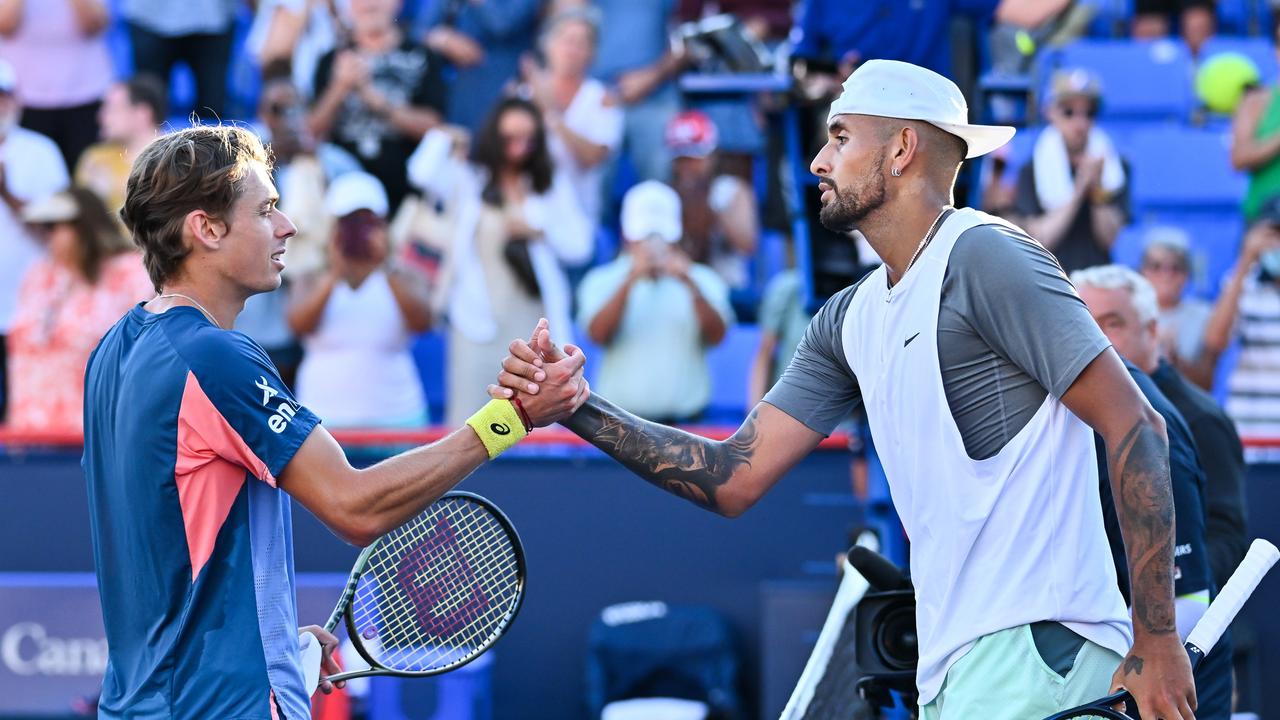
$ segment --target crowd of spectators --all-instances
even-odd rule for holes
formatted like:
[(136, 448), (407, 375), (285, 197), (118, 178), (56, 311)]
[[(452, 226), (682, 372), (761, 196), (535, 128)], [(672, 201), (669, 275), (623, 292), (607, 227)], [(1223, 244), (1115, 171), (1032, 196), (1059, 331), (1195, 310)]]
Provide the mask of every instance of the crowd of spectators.
[[(556, 335), (597, 344), (596, 387), (631, 410), (669, 423), (701, 420), (714, 383), (707, 355), (741, 320), (758, 321), (762, 340), (751, 364), (742, 403), (759, 398), (789, 359), (812, 308), (799, 268), (764, 277), (757, 268), (765, 234), (788, 234), (791, 225), (765, 217), (783, 141), (764, 115), (786, 103), (823, 108), (846, 74), (867, 58), (902, 59), (951, 75), (956, 18), (989, 28), (996, 63), (1001, 30), (1058, 28), (1075, 6), (1065, 0), (719, 0), (111, 0), (0, 0), (0, 334), (6, 335), (8, 422), (28, 430), (76, 430), (80, 420), (54, 388), (57, 376), (78, 376), (93, 342), (126, 307), (152, 293), (117, 218), (131, 161), (156, 134), (188, 122), (247, 122), (272, 146), (281, 207), (296, 223), (281, 290), (251, 299), (236, 327), (261, 343), (303, 400), (334, 426), (399, 427), (461, 422), (461, 409), (480, 401), (508, 342), (547, 316)], [(1156, 290), (1161, 357), (1196, 384), (1211, 389), (1221, 357), (1239, 345), (1238, 369), (1227, 382), (1229, 411), (1252, 432), (1280, 432), (1280, 368), (1270, 350), (1280, 318), (1280, 209), (1268, 204), (1280, 190), (1280, 91), (1260, 87), (1246, 95), (1235, 118), (1232, 160), (1253, 177), (1242, 213), (1253, 225), (1215, 303), (1186, 292), (1196, 263), (1184, 230), (1171, 226), (1150, 231), (1139, 269)], [(1028, 160), (1015, 169), (997, 157), (981, 193), (983, 209), (1011, 218), (1055, 253), (1066, 272), (1111, 262), (1113, 245), (1131, 218), (1127, 148), (1096, 122), (1108, 90), (1087, 69), (1058, 70), (1027, 124), (1042, 124)], [(715, 13), (731, 13), (765, 65), (796, 80), (789, 97), (711, 99), (683, 94), (678, 79), (701, 62), (675, 29)], [(1129, 29), (1134, 37), (1180, 36), (1194, 51), (1216, 32), (1214, 5), (1206, 2), (1140, 2)], [(253, 116), (234, 117), (229, 82), (241, 46), (255, 74)], [(428, 329), (447, 340), (443, 367), (422, 367), (414, 343)], [(448, 401), (443, 417), (429, 415), (421, 374), (443, 377)], [(171, 107), (174, 64), (190, 67), (194, 108)]]

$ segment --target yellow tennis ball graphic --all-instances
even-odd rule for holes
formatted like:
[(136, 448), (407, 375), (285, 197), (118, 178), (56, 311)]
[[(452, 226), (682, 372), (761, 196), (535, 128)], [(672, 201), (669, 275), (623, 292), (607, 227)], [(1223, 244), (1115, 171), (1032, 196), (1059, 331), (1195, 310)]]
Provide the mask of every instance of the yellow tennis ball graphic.
[(1213, 56), (1204, 62), (1198, 70), (1195, 80), (1195, 87), (1198, 98), (1214, 113), (1231, 114), (1238, 105), (1247, 87), (1258, 83), (1260, 79), (1260, 73), (1254, 62), (1245, 55), (1234, 52), (1224, 52)]
[(1035, 54), (1037, 47), (1035, 41), (1027, 31), (1019, 30), (1015, 35), (1015, 43), (1017, 48), (1020, 53), (1026, 56), (1030, 56)]

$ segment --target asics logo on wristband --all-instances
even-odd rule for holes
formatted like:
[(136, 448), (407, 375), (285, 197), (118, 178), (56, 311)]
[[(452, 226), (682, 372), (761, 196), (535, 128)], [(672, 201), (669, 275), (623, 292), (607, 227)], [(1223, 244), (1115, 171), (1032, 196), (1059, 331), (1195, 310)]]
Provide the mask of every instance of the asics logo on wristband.
[(494, 433), (501, 436), (505, 436), (511, 433), (510, 427), (504, 424), (498, 423), (492, 423), (489, 428)]

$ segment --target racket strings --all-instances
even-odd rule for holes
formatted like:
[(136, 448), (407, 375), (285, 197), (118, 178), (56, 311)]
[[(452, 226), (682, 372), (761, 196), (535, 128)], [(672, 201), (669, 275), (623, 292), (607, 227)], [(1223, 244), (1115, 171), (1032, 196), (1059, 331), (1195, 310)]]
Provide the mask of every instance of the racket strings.
[[(456, 611), (471, 598), (465, 591), (482, 592), (484, 588), (493, 588), (496, 579), (504, 574), (518, 572), (514, 554), (500, 562), (491, 564), (479, 578), (469, 574), (464, 574), (465, 568), (460, 564), (451, 565), (442, 573), (437, 573), (436, 579), (448, 588), (463, 588), (464, 592), (447, 594), (435, 608), (439, 614), (447, 616)], [(383, 603), (383, 614), (399, 615), (413, 612), (415, 602), (421, 602), (422, 598), (414, 599), (409, 591), (396, 598), (394, 604)], [(487, 602), (488, 610), (474, 619), (479, 622), (489, 621), (489, 615), (507, 612), (507, 603), (497, 603)], [(491, 541), (500, 534), (501, 530), (492, 530), (480, 543)], [(409, 550), (398, 545), (397, 550), (404, 551)], [(435, 630), (436, 635), (442, 634)]]
[[(478, 577), (468, 571), (464, 563), (455, 562), (440, 573), (438, 561), (431, 582), (438, 595), (433, 597), (413, 597), (416, 593), (413, 584), (406, 588), (403, 582), (414, 578), (398, 578), (402, 592), (395, 592), (396, 584), (387, 580), (399, 574), (399, 570), (390, 570), (387, 558), (403, 557), (419, 548), (405, 539), (422, 534), (420, 526), (395, 538), (389, 538), (387, 557), (374, 566), (374, 580), (381, 579), (381, 590), (392, 589), (380, 595), (380, 616), (391, 620), (382, 624), (394, 626), (380, 631), (371, 626), (384, 652), (380, 660), (389, 666), (412, 670), (435, 663), (448, 662), (482, 646), (490, 634), (483, 632), (484, 628), (474, 627), (474, 621), (485, 620), (496, 612), (489, 612), (450, 632), (442, 632), (437, 623), (430, 622), (438, 613), (447, 617), (449, 599), (462, 596), (456, 590), (478, 592), (488, 582), (491, 588), (495, 577), (505, 569), (501, 564)], [(481, 545), (497, 537), (497, 532), (471, 533), (464, 530), (463, 536), (479, 538), (472, 544)], [(422, 602), (440, 601), (433, 605), (425, 623), (413, 621), (422, 617)], [(439, 642), (429, 645), (421, 641), (424, 634), (437, 638)], [(489, 610), (501, 613), (507, 608), (491, 606)], [(506, 572), (515, 569), (512, 563), (504, 563)], [(464, 548), (452, 548), (453, 552), (468, 554)]]
[[(478, 578), (468, 574), (464, 563), (453, 563), (440, 573), (437, 562), (436, 571), (432, 579), (432, 588), (438, 592), (436, 597), (414, 597), (416, 588), (412, 585), (405, 587), (404, 582), (406, 578), (400, 578), (401, 586), (405, 593), (385, 593), (389, 596), (394, 595), (395, 602), (389, 605), (384, 599), (382, 614), (397, 617), (396, 613), (407, 616), (420, 612), (419, 603), (434, 601), (433, 611), (448, 618), (450, 612), (456, 611), (459, 600), (473, 596), (466, 593), (478, 593), (486, 577), (482, 575)], [(445, 633), (434, 623), (427, 623), (426, 630), (438, 637), (453, 635), (456, 643), (466, 643), (468, 639), (456, 629), (451, 633)], [(390, 545), (393, 552), (402, 555), (414, 548), (406, 546), (404, 538), (394, 538)], [(483, 540), (491, 540), (493, 533), (487, 533)], [(388, 575), (383, 562), (383, 579)], [(456, 592), (460, 585), (462, 592)], [(434, 614), (427, 619), (435, 618)]]
[(464, 662), (488, 646), (501, 632), (514, 613), (519, 599), (522, 574), (517, 551), (505, 527), (485, 508), (464, 498), (446, 498), (380, 541), (358, 583), (350, 612), (359, 642), (375, 661), (390, 669), (412, 672), (425, 672)]
[[(447, 566), (442, 573), (437, 573), (436, 577), (443, 579), (447, 587), (457, 587), (464, 581), (470, 579), (478, 579), (481, 583), (467, 585), (468, 588), (493, 588), (494, 579), (507, 572), (518, 572), (515, 566), (516, 560), (514, 553), (500, 561), (486, 566), (484, 573), (479, 578), (475, 578), (473, 569), (464, 578), (464, 572), (468, 569), (460, 563)], [(473, 544), (480, 545), (490, 544), (505, 533), (495, 524), (485, 528), (484, 535)], [(409, 597), (400, 597), (395, 605), (390, 606), (394, 612), (404, 612), (414, 601)], [(393, 542), (393, 549), (402, 556), (407, 553), (414, 549), (405, 545), (402, 538), (396, 538)], [(462, 599), (462, 595), (454, 594), (450, 599)], [(447, 611), (455, 608), (444, 606), (440, 610)]]

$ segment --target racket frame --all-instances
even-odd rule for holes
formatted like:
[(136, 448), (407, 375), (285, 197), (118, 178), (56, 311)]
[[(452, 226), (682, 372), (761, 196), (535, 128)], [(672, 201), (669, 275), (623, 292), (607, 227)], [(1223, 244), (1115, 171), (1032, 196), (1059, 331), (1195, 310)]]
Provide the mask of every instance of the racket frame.
[(357, 653), (371, 666), (367, 669), (346, 671), (329, 676), (322, 676), (322, 681), (333, 682), (368, 676), (429, 677), (456, 670), (468, 664), (487, 652), (506, 632), (522, 608), (527, 580), (527, 567), (523, 546), (514, 525), (503, 511), (487, 498), (467, 491), (450, 491), (434, 502), (460, 498), (481, 506), (492, 514), (506, 531), (512, 543), (517, 565), (517, 579), (515, 605), (480, 648), (462, 660), (428, 671), (411, 671), (388, 668), (372, 658), (359, 640), (351, 610), (352, 601), (361, 578), (365, 573), (369, 559), (378, 548), (385, 535), (361, 551), (354, 565), (345, 587), (333, 612), (325, 625), (326, 630), (333, 632), (344, 618), (348, 636)]
[[(1239, 565), (1190, 634), (1184, 646), (1193, 671), (1211, 650), (1268, 572), (1280, 557), (1280, 551), (1268, 541), (1255, 539)], [(1122, 689), (1101, 699), (1051, 715), (1044, 720), (1066, 720), (1083, 717), (1101, 717), (1110, 720), (1133, 720), (1126, 714), (1111, 707), (1122, 702), (1128, 707), (1134, 700), (1129, 691)]]

